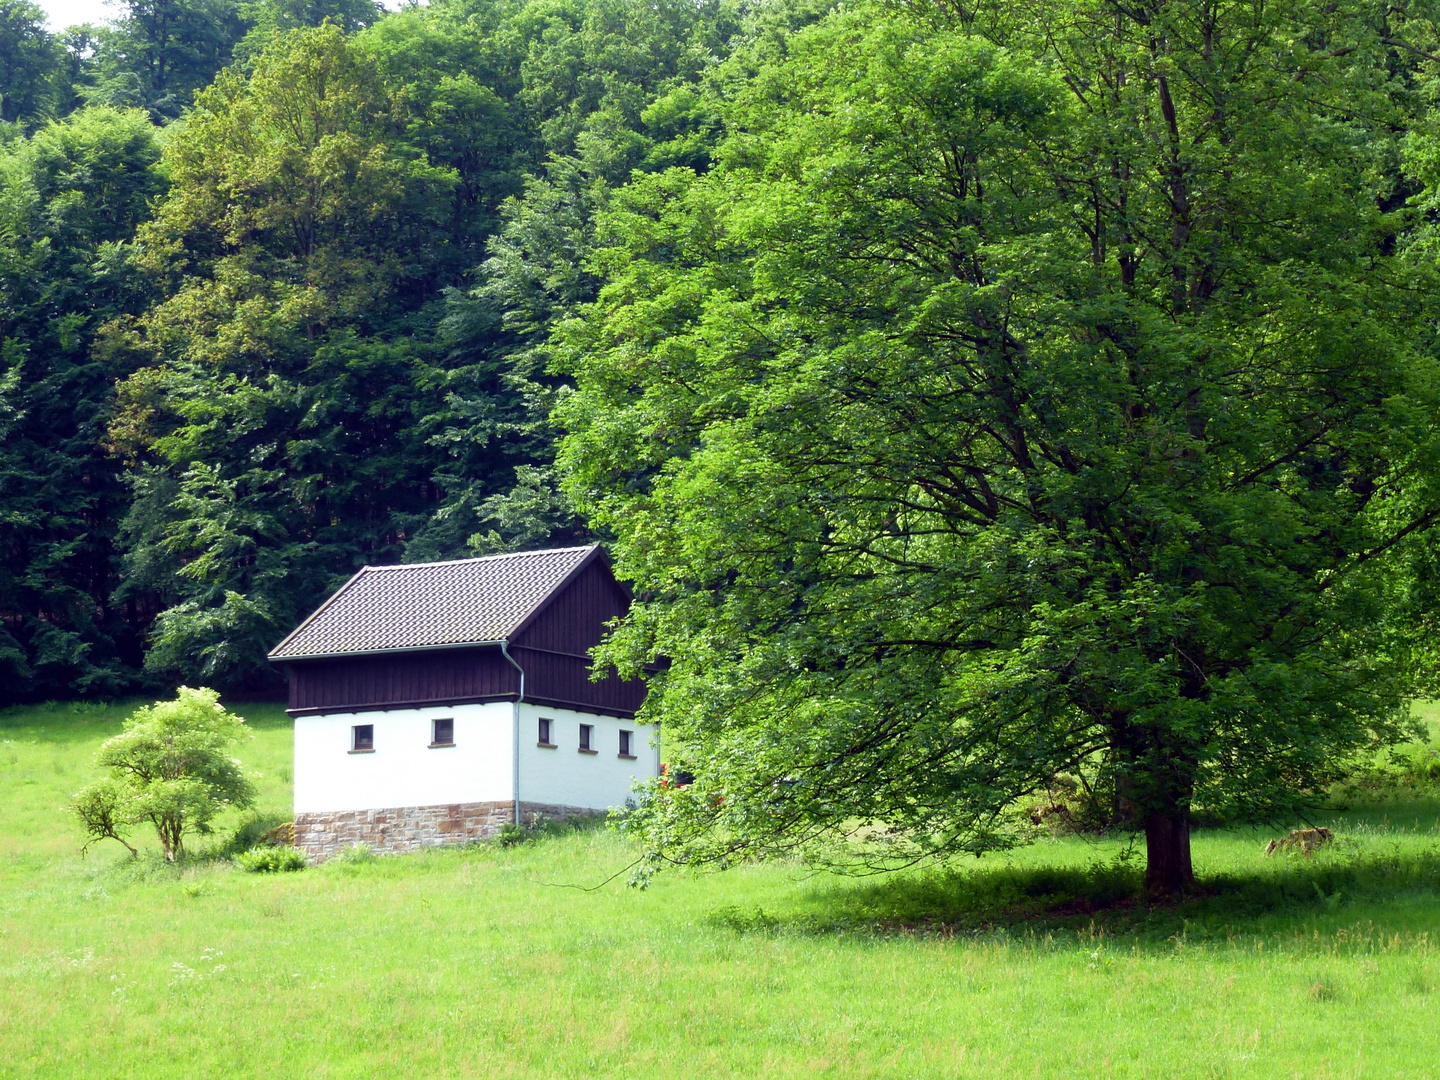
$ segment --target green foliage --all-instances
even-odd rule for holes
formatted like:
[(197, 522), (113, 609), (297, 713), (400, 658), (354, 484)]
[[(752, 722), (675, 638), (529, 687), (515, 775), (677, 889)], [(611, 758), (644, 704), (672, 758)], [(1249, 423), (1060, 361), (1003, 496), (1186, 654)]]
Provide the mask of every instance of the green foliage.
[(290, 872), (305, 869), (308, 864), (305, 854), (297, 848), (290, 846), (261, 846), (234, 855), (234, 860), (243, 870), (254, 873)]
[(126, 0), (120, 17), (96, 31), (96, 51), (93, 61), (93, 84), (84, 92), (92, 103), (143, 109), (159, 123), (178, 118), (193, 99), (230, 61), (232, 52), (246, 28), (235, 0)]
[[(552, 369), (551, 331), (596, 296), (599, 280), (585, 265), (595, 247), (595, 216), (634, 169), (659, 169), (678, 159), (703, 165), (713, 132), (699, 129), (707, 116), (698, 87), (717, 56), (728, 52), (742, 25), (734, 8), (723, 3), (642, 5), (606, 0), (598, 3), (540, 3), (518, 12), (514, 23), (537, 43), (520, 68), (524, 82), (517, 99), (531, 125), (537, 125), (544, 167), (526, 181), (523, 192), (504, 204), (473, 290), (452, 293), (442, 335), (454, 352), (447, 408), (426, 420), (441, 427), (452, 458), (436, 474), (447, 497), (429, 530), (418, 539), (418, 551), (436, 551), (462, 540), (476, 554), (574, 541), (586, 528), (556, 481), (550, 412), (569, 387)], [(489, 448), (502, 437), (524, 453), (525, 461), (495, 461)]]
[(377, 857), (369, 845), (362, 842), (357, 842), (345, 846), (334, 857), (331, 861), (343, 867), (357, 867), (375, 861)]
[(418, 408), (415, 369), (427, 346), (413, 337), (413, 290), (424, 275), (428, 241), (443, 228), (453, 176), (401, 141), (404, 107), (335, 26), (293, 31), (261, 56), (248, 80), (232, 70), (207, 91), (165, 155), (173, 188), (140, 236), (143, 265), (171, 282), (170, 296), (136, 322), (112, 327), (116, 345), (145, 364), (122, 385), (112, 435), (139, 464), (128, 522), (130, 593), (154, 590), (165, 602), (146, 663), (160, 673), (202, 671), (205, 678), (230, 686), (273, 679), (263, 654), (316, 596), (360, 562), (395, 558), (401, 535), (421, 517), (425, 459), (415, 421)]
[(1429, 743), (1418, 744), (1410, 743), (1380, 754), (1369, 764), (1352, 770), (1336, 787), (1334, 794), (1341, 800), (1362, 800), (1369, 803), (1390, 799), (1407, 799), (1440, 791), (1440, 749)]
[(533, 839), (531, 832), (523, 825), (515, 822), (511, 822), (501, 826), (495, 837), (496, 842), (502, 847), (511, 847), (526, 843)]
[(275, 37), (296, 29), (319, 26), (329, 21), (348, 33), (353, 33), (375, 23), (383, 13), (383, 6), (373, 0), (247, 0), (239, 4), (239, 11), (250, 27), (244, 38), (236, 44), (234, 51), (237, 58), (248, 60), (258, 56)]
[(33, 123), (51, 118), (62, 100), (65, 88), (66, 58), (63, 46), (45, 27), (45, 15), (41, 8), (27, 0), (5, 0), (0, 5), (0, 124)]
[[(35, 8), (12, 3), (0, 32), (6, 125), (0, 146), (0, 551), (0, 701), (139, 690), (190, 679), (229, 689), (274, 687), (266, 649), (357, 565), (570, 542), (590, 535), (557, 483), (550, 412), (568, 380), (550, 372), (549, 332), (595, 296), (598, 278), (583, 267), (594, 246), (594, 216), (633, 170), (707, 164), (719, 116), (704, 80), (735, 40), (767, 21), (723, 2), (646, 4), (628, 0), (527, 0), (489, 5), (439, 3), (384, 15), (370, 2), (147, 0), (125, 4), (113, 25), (46, 34)], [(20, 69), (44, 52), (54, 70)]]
[[(1440, 379), (1432, 334), (1434, 279), (1425, 223), (1405, 208), (1424, 176), (1399, 164), (1428, 143), (1407, 78), (1424, 81), (1414, 52), (1375, 37), (1363, 6), (1298, 2), (1245, 10), (1175, 3), (1122, 11), (1082, 1), (1063, 6), (1019, 4), (963, 17), (943, 7), (852, 6), (795, 35), (723, 104), (727, 134), (707, 175), (680, 168), (635, 180), (611, 201), (590, 267), (607, 280), (596, 305), (560, 330), (579, 391), (560, 402), (569, 495), (595, 526), (615, 533), (618, 568), (643, 599), (603, 656), (630, 672), (668, 656), (645, 710), (688, 749), (695, 785), (652, 790), (632, 824), (657, 861), (724, 863), (762, 853), (824, 852), (863, 824), (876, 868), (1019, 842), (1006, 811), (1061, 773), (1087, 770), (1110, 783), (1129, 822), (1148, 830), (1150, 887), (1167, 892), (1188, 884), (1191, 809), (1228, 820), (1286, 820), (1305, 810), (1364, 752), (1408, 735), (1404, 700), (1433, 681), (1422, 593), (1434, 576), (1428, 532), (1440, 513)], [(1403, 32), (1429, 43), (1434, 29), (1416, 19)]]
[(274, 846), (271, 837), (293, 817), (292, 811), (270, 811), (266, 812), (251, 810), (242, 816), (239, 822), (221, 844), (213, 850), (213, 856), (220, 858), (233, 858), (258, 846)]
[(130, 499), (119, 462), (108, 452), (104, 431), (116, 381), (125, 371), (125, 360), (95, 345), (101, 323), (144, 306), (145, 289), (123, 244), (148, 214), (148, 203), (165, 191), (156, 132), (142, 113), (95, 107), (74, 113), (0, 149), (0, 511), (0, 703), (71, 695), (115, 693), (135, 687), (146, 612), (112, 599), (118, 582), (117, 526)]
[(113, 839), (136, 851), (123, 836), (130, 827), (147, 822), (155, 827), (165, 858), (173, 862), (183, 856), (186, 833), (209, 833), (212, 820), (226, 807), (246, 808), (254, 802), (256, 791), (237, 760), (226, 754), (231, 745), (247, 735), (243, 719), (222, 708), (213, 689), (180, 687), (175, 699), (136, 709), (119, 734), (105, 741), (96, 754), (96, 764), (111, 774), (76, 794), (73, 809), (86, 833), (86, 848), (104, 839)]
[[(146, 313), (110, 323), (103, 347), (131, 365), (108, 426), (113, 447), (128, 460), (132, 499), (120, 531), (126, 552), (120, 598), (154, 612), (145, 665), (159, 679), (200, 678), (225, 688), (264, 686), (278, 677), (263, 659), (269, 646), (358, 565), (572, 541), (587, 531), (556, 487), (548, 413), (564, 382), (545, 373), (545, 339), (554, 323), (594, 294), (593, 279), (579, 271), (595, 210), (654, 142), (639, 135), (645, 103), (676, 81), (697, 79), (720, 21), (716, 11), (599, 2), (528, 7), (477, 23), (444, 7), (387, 17), (354, 39), (332, 24), (272, 36), (247, 73), (229, 69), (205, 92), (165, 150), (170, 192), (138, 234), (132, 256), (160, 293)], [(486, 238), (504, 221), (507, 234), (478, 273), (484, 282), (467, 298), (452, 289), (486, 252)], [(562, 152), (520, 202), (523, 166)], [(557, 52), (538, 62), (525, 42)], [(666, 132), (685, 127), (670, 107)]]

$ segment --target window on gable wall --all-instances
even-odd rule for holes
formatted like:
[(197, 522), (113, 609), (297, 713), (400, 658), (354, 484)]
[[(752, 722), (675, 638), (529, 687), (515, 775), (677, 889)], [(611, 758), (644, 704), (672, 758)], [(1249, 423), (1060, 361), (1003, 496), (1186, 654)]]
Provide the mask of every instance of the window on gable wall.
[(633, 736), (633, 732), (621, 729), (619, 733), (619, 756), (628, 758), (635, 756), (632, 749)]
[(432, 736), (431, 747), (446, 747), (454, 745), (454, 718), (439, 718), (432, 721)]
[(579, 741), (579, 750), (593, 752), (592, 741), (593, 725), (582, 724), (579, 727), (580, 736)]
[(374, 750), (374, 725), (352, 725), (352, 752), (365, 752)]

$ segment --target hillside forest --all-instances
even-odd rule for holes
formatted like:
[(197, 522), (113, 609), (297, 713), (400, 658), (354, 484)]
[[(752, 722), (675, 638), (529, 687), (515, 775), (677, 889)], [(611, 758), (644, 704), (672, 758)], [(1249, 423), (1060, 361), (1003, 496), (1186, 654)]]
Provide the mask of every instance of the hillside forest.
[(127, 693), (187, 680), (235, 692), (273, 692), (280, 682), (263, 657), (292, 625), (361, 564), (456, 557), (593, 539), (555, 483), (552, 407), (570, 381), (551, 364), (548, 332), (595, 296), (595, 215), (634, 174), (707, 169), (717, 127), (708, 82), (738, 47), (764, 52), (804, 13), (724, 2), (585, 0), (445, 2), (388, 13), (368, 0), (136, 0), (107, 25), (50, 32), (29, 0), (5, 0), (0, 15), (0, 565), (0, 703)]

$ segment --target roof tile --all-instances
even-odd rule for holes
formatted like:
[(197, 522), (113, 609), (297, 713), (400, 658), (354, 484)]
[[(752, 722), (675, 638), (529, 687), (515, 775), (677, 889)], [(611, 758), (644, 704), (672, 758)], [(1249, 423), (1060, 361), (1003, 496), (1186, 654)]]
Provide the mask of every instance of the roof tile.
[(597, 549), (593, 546), (545, 550), (446, 562), (364, 567), (269, 654), (271, 660), (282, 661), (313, 657), (441, 647), (498, 641), (509, 637), (539, 605), (554, 593)]

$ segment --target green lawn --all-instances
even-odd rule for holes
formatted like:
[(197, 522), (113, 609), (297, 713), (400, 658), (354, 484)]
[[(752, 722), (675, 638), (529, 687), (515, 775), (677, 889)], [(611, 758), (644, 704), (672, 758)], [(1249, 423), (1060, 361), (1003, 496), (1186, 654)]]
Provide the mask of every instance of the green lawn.
[[(258, 877), (209, 861), (179, 871), (102, 848), (81, 859), (76, 828), (57, 810), (88, 777), (93, 748), (117, 727), (122, 711), (64, 705), (0, 712), (0, 1077), (987, 1077), (1420, 1077), (1440, 1075), (1440, 804), (1416, 799), (1334, 814), (1340, 845), (1313, 858), (1263, 859), (1264, 832), (1200, 833), (1195, 846), (1197, 868), (1213, 892), (1180, 908), (1149, 909), (1132, 899), (1136, 872), (1117, 841), (1058, 840), (945, 872), (863, 881), (808, 875), (800, 866), (764, 865), (713, 876), (664, 875), (641, 893), (616, 882), (590, 893), (562, 886), (597, 884), (634, 858), (623, 840), (603, 830), (558, 835), (515, 849), (489, 846)], [(239, 755), (258, 773), (265, 812), (287, 808), (290, 731), (279, 707), (239, 706), (256, 731)]]

